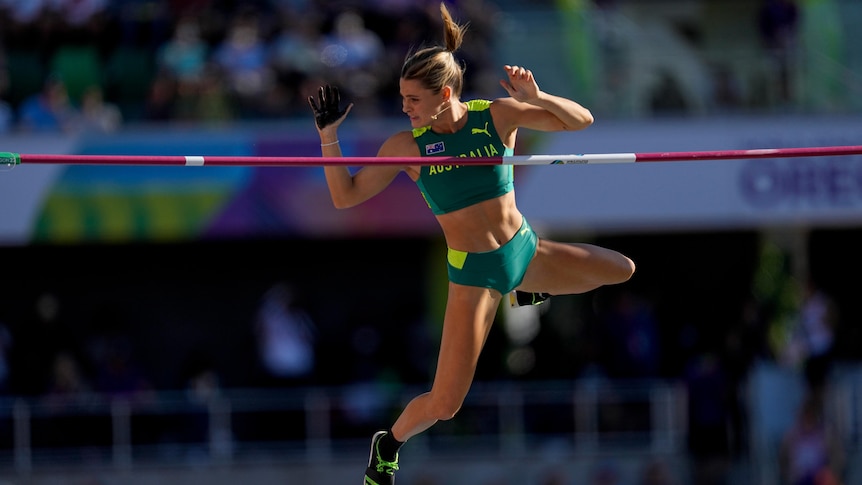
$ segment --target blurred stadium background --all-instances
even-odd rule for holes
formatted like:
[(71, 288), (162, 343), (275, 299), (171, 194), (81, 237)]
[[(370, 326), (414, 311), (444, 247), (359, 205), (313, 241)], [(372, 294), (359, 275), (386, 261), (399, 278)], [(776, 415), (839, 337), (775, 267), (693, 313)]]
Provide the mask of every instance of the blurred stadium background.
[[(430, 382), (445, 295), (444, 247), (421, 197), (406, 177), (360, 209), (334, 211), (319, 168), (21, 166), (0, 172), (0, 484), (358, 483), (372, 431), (391, 422), (401, 405)], [(482, 358), (475, 385), (460, 415), (406, 444), (399, 484), (772, 485), (806, 483), (862, 484), (862, 340), (856, 276), (862, 268), (862, 158), (852, 156), (603, 166), (516, 167), (520, 207), (543, 235), (610, 245), (633, 257), (640, 269), (630, 283), (517, 311), (503, 308)], [(398, 68), (408, 48), (440, 39), (437, 1), (210, 0), (0, 0), (0, 150), (22, 153), (158, 155), (318, 156), (318, 138), (305, 99), (323, 82), (337, 83), (357, 106), (342, 132), (345, 155), (372, 155), (388, 133), (405, 128), (397, 90)], [(584, 133), (522, 134), (518, 152), (543, 154), (746, 149), (860, 144), (862, 129), (862, 4), (856, 0), (452, 0), (455, 16), (472, 22), (464, 49), (469, 96), (498, 97), (502, 63), (531, 67), (542, 89), (578, 100), (592, 110), (598, 121)], [(830, 462), (815, 482), (790, 481), (790, 464)], [(819, 418), (806, 434), (794, 432), (810, 410)]]

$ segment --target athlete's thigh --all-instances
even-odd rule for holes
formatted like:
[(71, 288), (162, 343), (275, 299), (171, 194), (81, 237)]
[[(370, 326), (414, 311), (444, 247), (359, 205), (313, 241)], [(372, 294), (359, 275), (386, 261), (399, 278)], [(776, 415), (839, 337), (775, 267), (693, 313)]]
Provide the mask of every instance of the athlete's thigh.
[(500, 293), (495, 290), (460, 285), (450, 282), (436, 373), (433, 386), (435, 392), (453, 393), (462, 400), (471, 385), (478, 359), (491, 327), (501, 298)]
[(629, 258), (614, 250), (586, 243), (564, 243), (540, 238), (536, 254), (531, 263), (519, 288), (525, 291), (547, 292), (553, 294), (572, 294), (586, 292), (606, 284), (620, 283), (628, 279), (634, 271), (634, 264)]

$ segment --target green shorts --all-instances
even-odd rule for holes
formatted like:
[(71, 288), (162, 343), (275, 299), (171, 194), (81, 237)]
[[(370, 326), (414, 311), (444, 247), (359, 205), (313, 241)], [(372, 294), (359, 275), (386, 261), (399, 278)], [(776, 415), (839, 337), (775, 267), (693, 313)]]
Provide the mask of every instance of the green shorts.
[(537, 249), (538, 237), (524, 217), (521, 227), (512, 239), (499, 248), (492, 251), (476, 253), (470, 253), (449, 248), (447, 257), (448, 261), (448, 277), (450, 281), (464, 285), (495, 289), (504, 295), (509, 293), (520, 284), (531, 261)]

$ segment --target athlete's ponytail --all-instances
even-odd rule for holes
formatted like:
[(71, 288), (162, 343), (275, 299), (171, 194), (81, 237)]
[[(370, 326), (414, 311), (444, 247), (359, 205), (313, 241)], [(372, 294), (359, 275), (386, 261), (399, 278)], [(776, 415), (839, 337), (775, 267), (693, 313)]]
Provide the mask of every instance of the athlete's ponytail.
[(460, 97), (462, 91), (464, 67), (456, 59), (454, 54), (460, 47), (467, 29), (467, 25), (461, 25), (455, 22), (445, 4), (441, 2), (440, 6), (441, 16), (444, 26), (444, 37), (445, 47), (441, 46), (426, 47), (408, 55), (402, 67), (401, 74), (401, 79), (418, 80), (425, 88), (437, 93), (447, 85), (452, 87), (454, 96)]
[(441, 16), (444, 26), (444, 36), (445, 48), (451, 53), (456, 52), (461, 46), (467, 27), (466, 25), (460, 25), (454, 21), (445, 3), (441, 2), (440, 6)]

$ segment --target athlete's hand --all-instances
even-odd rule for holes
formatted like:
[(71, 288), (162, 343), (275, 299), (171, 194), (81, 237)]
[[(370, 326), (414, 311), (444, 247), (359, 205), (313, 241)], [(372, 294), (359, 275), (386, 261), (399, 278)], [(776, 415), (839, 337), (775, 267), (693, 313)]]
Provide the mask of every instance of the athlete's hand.
[(352, 107), (352, 103), (343, 109), (340, 107), (341, 101), (340, 93), (337, 87), (331, 85), (319, 86), (317, 101), (313, 96), (309, 96), (308, 101), (313, 111), (318, 129), (322, 130), (328, 126), (333, 125), (333, 127), (340, 125)]
[(504, 68), (507, 74), (507, 79), (500, 80), (500, 84), (508, 93), (514, 99), (521, 102), (529, 102), (539, 97), (539, 88), (530, 70), (520, 66), (515, 66), (505, 65)]

